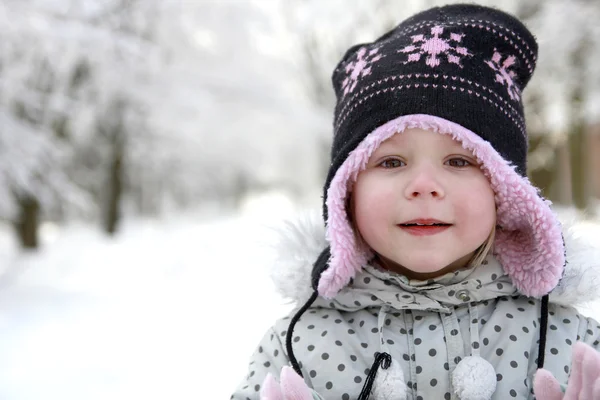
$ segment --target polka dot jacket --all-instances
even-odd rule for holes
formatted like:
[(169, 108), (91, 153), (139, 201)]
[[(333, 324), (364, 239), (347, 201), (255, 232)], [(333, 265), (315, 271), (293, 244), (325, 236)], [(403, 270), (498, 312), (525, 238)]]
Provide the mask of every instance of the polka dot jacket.
[[(463, 360), (476, 356), (491, 364), (492, 378), (475, 364), (472, 374), (490, 394), (487, 399), (534, 399), (532, 381), (537, 368), (541, 313), (540, 300), (521, 296), (495, 258), (491, 256), (478, 268), (453, 272), (429, 281), (415, 281), (368, 265), (331, 301), (319, 297), (301, 317), (294, 328), (291, 343), (306, 383), (323, 399), (357, 399), (369, 374), (377, 353), (388, 353), (401, 369), (401, 379), (394, 385), (403, 385), (403, 397), (378, 395), (374, 389), (372, 398), (441, 399), (458, 399), (481, 398), (460, 391), (456, 379), (458, 367)], [(572, 345), (578, 340), (598, 348), (600, 343), (600, 326), (595, 320), (580, 315), (573, 307), (557, 304), (550, 299), (544, 368), (548, 369), (565, 386), (569, 376)], [(266, 333), (251, 358), (248, 374), (231, 398), (237, 400), (258, 399), (261, 385), (268, 372), (278, 377), (282, 367), (290, 364), (285, 342), (291, 315), (278, 321)]]

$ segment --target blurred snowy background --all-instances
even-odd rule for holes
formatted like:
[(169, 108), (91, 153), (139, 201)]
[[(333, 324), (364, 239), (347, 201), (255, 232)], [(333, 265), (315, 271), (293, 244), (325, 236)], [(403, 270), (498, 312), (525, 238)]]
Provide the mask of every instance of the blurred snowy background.
[[(448, 2), (421, 0), (0, 0), (0, 399), (226, 399), (246, 371), (246, 361), (264, 331), (291, 307), (276, 295), (268, 277), (276, 228), (288, 219), (319, 208), (321, 188), (328, 163), (333, 95), (328, 78), (335, 64), (349, 45), (374, 39), (417, 10)], [(600, 3), (593, 0), (483, 0), (521, 17), (540, 40), (538, 70), (526, 92), (530, 136), (530, 177), (568, 218), (578, 218), (580, 231), (600, 241), (600, 23)], [(583, 311), (598, 317), (600, 310), (592, 304)]]

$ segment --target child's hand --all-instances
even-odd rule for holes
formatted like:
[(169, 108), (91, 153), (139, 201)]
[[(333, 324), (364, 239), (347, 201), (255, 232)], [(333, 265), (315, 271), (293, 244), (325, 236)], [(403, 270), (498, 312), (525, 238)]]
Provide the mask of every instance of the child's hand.
[(588, 345), (581, 342), (576, 342), (573, 347), (572, 370), (565, 393), (563, 392), (559, 383), (553, 375), (548, 371), (544, 369), (537, 370), (534, 380), (534, 393), (537, 400), (578, 400), (583, 399), (596, 400), (600, 400), (600, 353)]
[(280, 382), (279, 384), (269, 372), (263, 383), (260, 395), (260, 400), (313, 400), (312, 392), (308, 387), (304, 381), (291, 367), (286, 366), (282, 368)]

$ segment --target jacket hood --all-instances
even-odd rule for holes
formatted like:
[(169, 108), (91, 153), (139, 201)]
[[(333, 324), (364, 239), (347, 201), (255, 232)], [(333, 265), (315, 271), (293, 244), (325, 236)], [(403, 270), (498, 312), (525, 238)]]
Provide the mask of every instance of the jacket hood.
[[(399, 309), (406, 308), (433, 309), (444, 313), (445, 306), (463, 302), (454, 296), (460, 291), (468, 291), (471, 297), (466, 301), (480, 301), (497, 297), (520, 294), (495, 257), (489, 256), (484, 265), (474, 269), (456, 271), (428, 281), (410, 281), (402, 276), (367, 265), (362, 270), (335, 298), (328, 300), (318, 297), (316, 305), (349, 311), (367, 307), (387, 305)], [(287, 221), (279, 231), (279, 242), (275, 245), (276, 259), (270, 274), (280, 295), (300, 306), (314, 293), (311, 284), (313, 264), (328, 244), (325, 237), (325, 228), (320, 215), (315, 212), (304, 214), (294, 221)], [(558, 285), (550, 294), (550, 302), (567, 306), (581, 305), (600, 298), (600, 243), (595, 237), (579, 227), (580, 221), (571, 218), (562, 222), (566, 253), (566, 264), (564, 273)], [(397, 292), (406, 292), (405, 297)]]

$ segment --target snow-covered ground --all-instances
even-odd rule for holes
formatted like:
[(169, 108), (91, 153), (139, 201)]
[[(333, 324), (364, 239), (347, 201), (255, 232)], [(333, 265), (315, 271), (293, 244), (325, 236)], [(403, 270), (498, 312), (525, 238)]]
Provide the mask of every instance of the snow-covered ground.
[(240, 216), (211, 220), (204, 216), (188, 215), (160, 221), (139, 221), (128, 225), (116, 239), (108, 239), (91, 227), (72, 226), (61, 231), (47, 225), (43, 230), (44, 247), (39, 254), (26, 255), (18, 254), (7, 226), (0, 233), (0, 372), (0, 400), (51, 399), (226, 399), (246, 373), (247, 359), (264, 333), (277, 317), (283, 316), (290, 308), (276, 295), (268, 277), (269, 239), (282, 218), (289, 217), (292, 206), (272, 201), (260, 209), (254, 206)]
[[(272, 199), (248, 206), (241, 215), (218, 219), (189, 214), (163, 220), (130, 222), (116, 239), (108, 239), (89, 226), (71, 226), (64, 229), (48, 226), (43, 227), (43, 251), (25, 256), (17, 251), (10, 231), (4, 226), (0, 232), (0, 400), (53, 399), (226, 399), (245, 374), (247, 359), (264, 332), (276, 318), (285, 314), (290, 308), (275, 293), (267, 275), (271, 255), (268, 245), (273, 239), (273, 227), (280, 226), (281, 220), (297, 213), (289, 203)], [(582, 232), (600, 237), (600, 224), (581, 224)]]

